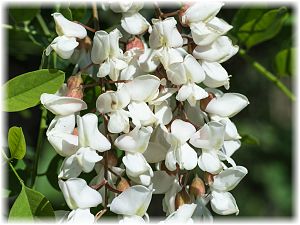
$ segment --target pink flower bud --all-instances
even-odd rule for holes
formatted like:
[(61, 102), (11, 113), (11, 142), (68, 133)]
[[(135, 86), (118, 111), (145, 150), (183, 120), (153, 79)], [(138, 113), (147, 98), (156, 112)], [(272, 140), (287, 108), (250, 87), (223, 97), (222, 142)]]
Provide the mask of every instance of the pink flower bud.
[(130, 50), (134, 48), (136, 48), (140, 50), (144, 50), (144, 45), (141, 39), (140, 39), (136, 37), (134, 37), (131, 41), (130, 39), (126, 45), (126, 51)]
[(66, 97), (71, 97), (81, 99), (83, 98), (83, 92), (81, 84), (83, 83), (83, 81), (81, 77), (81, 75), (74, 75), (76, 76), (72, 76), (68, 79), (67, 84), (68, 89)]

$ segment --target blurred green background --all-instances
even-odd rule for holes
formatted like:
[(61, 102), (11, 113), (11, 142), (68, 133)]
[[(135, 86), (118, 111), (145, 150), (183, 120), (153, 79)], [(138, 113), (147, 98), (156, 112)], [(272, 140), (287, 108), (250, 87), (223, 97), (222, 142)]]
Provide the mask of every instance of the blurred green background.
[[(225, 218), (253, 219), (271, 217), (279, 217), (292, 218), (295, 214), (295, 166), (293, 161), (296, 150), (293, 145), (295, 130), (294, 103), (281, 92), (275, 85), (260, 74), (248, 63), (237, 55), (222, 64), (232, 76), (230, 80), (230, 92), (236, 92), (246, 95), (250, 101), (250, 105), (232, 119), (241, 135), (245, 136), (242, 146), (233, 156), (238, 165), (245, 166), (250, 172), (232, 193), (235, 197), (240, 210), (239, 217), (229, 216)], [(285, 84), (292, 89), (295, 84), (295, 74), (278, 74), (275, 67), (274, 58), (279, 51), (288, 47), (294, 47), (296, 31), (295, 27), (295, 5), (244, 5), (232, 5), (228, 2), (217, 16), (231, 23), (240, 8), (251, 9), (255, 13), (262, 9), (268, 10), (286, 6), (288, 17), (275, 37), (258, 44), (250, 49), (248, 54), (277, 76)], [(51, 37), (28, 36), (24, 31), (6, 28), (5, 32), (8, 49), (7, 48), (7, 80), (26, 72), (38, 69), (41, 62), (41, 55), (44, 48), (51, 41)], [(38, 134), (40, 111), (38, 106), (21, 112), (7, 114), (7, 129), (12, 126), (21, 126), (25, 135), (27, 145), (27, 154), (24, 160), (14, 161), (19, 173), (24, 180), (30, 171)], [(38, 172), (39, 176), (36, 185), (36, 189), (45, 195), (50, 201), (55, 209), (67, 209), (66, 205), (61, 192), (53, 186), (57, 182), (57, 178), (49, 176), (52, 186), (47, 178), (48, 166), (53, 174), (61, 160), (56, 154), (45, 138), (44, 146), (39, 163)], [(102, 29), (109, 29), (113, 24), (118, 24), (121, 16), (109, 11), (100, 11), (99, 16)], [(21, 187), (12, 172), (8, 169), (8, 187), (13, 189), (7, 192), (8, 198), (7, 203), (10, 207)], [(55, 35), (54, 24), (50, 15), (55, 10), (48, 7), (41, 7), (40, 13), (44, 18), (49, 29)], [(90, 10), (85, 10), (80, 6), (76, 6), (76, 15), (81, 21), (93, 24), (87, 18), (92, 14)], [(153, 200), (158, 202), (150, 207), (148, 211), (150, 215), (162, 215), (160, 204), (162, 196), (155, 196)], [(140, 10), (143, 15), (149, 19), (153, 16), (153, 9), (146, 9)], [(28, 26), (33, 26), (38, 32), (42, 32), (41, 27), (37, 26), (37, 18), (32, 18)], [(7, 10), (7, 24), (14, 24), (10, 14), (14, 6)], [(162, 5), (162, 10), (166, 12), (174, 10), (169, 5)]]

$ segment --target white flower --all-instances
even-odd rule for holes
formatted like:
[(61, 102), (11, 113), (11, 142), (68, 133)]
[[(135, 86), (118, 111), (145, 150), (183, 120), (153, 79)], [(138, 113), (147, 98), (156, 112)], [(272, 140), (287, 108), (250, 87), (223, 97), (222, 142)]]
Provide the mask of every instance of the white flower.
[(236, 166), (227, 169), (218, 174), (219, 175), (214, 176), (214, 181), (210, 187), (212, 191), (211, 196), (212, 194), (211, 205), (213, 211), (221, 215), (226, 215), (235, 213), (238, 214), (239, 212), (236, 202), (234, 198), (231, 193), (227, 192), (233, 190), (242, 179), (248, 172), (246, 168), (241, 166)]
[(44, 107), (56, 115), (60, 115), (64, 116), (73, 114), (82, 110), (87, 109), (87, 107), (86, 103), (82, 100), (77, 98), (69, 97), (65, 97), (66, 93), (66, 87), (63, 85), (61, 89), (56, 93), (55, 94), (51, 94), (43, 93), (40, 98), (41, 103), (45, 106)]
[(46, 52), (47, 57), (53, 49), (58, 55), (64, 59), (69, 59), (73, 53), (75, 48), (78, 46), (78, 41), (77, 43), (76, 38), (82, 39), (86, 37), (87, 33), (84, 27), (79, 24), (72, 22), (68, 20), (60, 13), (53, 13), (52, 15), (54, 18), (56, 26), (56, 31), (59, 36), (54, 39), (51, 44), (47, 47)]
[(136, 185), (131, 187), (130, 187), (123, 192), (115, 198), (109, 206), (111, 211), (117, 214), (123, 215), (132, 216), (136, 215), (141, 217), (144, 216), (147, 210), (151, 200), (153, 190), (148, 188), (141, 185)]
[(150, 25), (148, 22), (140, 13), (136, 12), (137, 13), (123, 13), (123, 15), (121, 21), (121, 25), (124, 30), (128, 33), (134, 35), (138, 35), (144, 33), (148, 28), (149, 30)]
[(91, 172), (94, 167), (96, 162), (100, 161), (103, 157), (98, 155), (96, 151), (103, 152), (109, 150), (111, 147), (111, 145), (107, 138), (98, 130), (98, 119), (96, 115), (91, 113), (89, 113), (81, 117), (77, 115), (78, 134), (78, 138), (79, 150), (75, 154), (68, 157), (63, 162), (59, 176), (61, 178), (77, 177), (82, 171), (87, 172)]
[(198, 46), (194, 49), (193, 54), (193, 56), (197, 59), (199, 59), (210, 62), (216, 62), (221, 63), (226, 61), (238, 52), (238, 46), (233, 46), (231, 41), (228, 37), (224, 36), (219, 36), (215, 41), (208, 45), (202, 46)]
[(198, 162), (199, 167), (204, 171), (215, 174), (221, 171), (223, 167), (220, 160), (219, 161), (218, 152), (222, 147), (224, 140), (225, 126), (221, 123), (212, 121), (214, 122), (209, 122), (203, 126), (200, 130), (193, 134), (189, 142), (194, 146), (198, 148), (202, 148), (202, 153), (199, 157)]
[(87, 185), (86, 181), (80, 178), (71, 178), (66, 181), (58, 180), (59, 186), (70, 209), (87, 209), (89, 208), (98, 206), (102, 201), (101, 195), (95, 190), (91, 188)]
[(216, 115), (222, 117), (227, 117), (231, 118), (232, 117), (238, 113), (249, 104), (247, 97), (241, 94), (235, 93), (227, 93), (217, 96), (210, 101), (207, 106), (205, 110), (205, 112), (209, 113), (212, 116)]
[(73, 154), (77, 151), (78, 147), (78, 136), (72, 134), (74, 130), (75, 126), (75, 116), (76, 115), (73, 114), (66, 116), (56, 116), (51, 122), (46, 133), (49, 142), (57, 153), (62, 156), (69, 156)]
[(72, 210), (72, 211), (67, 213), (67, 215), (65, 214), (64, 218), (62, 218), (59, 222), (59, 223), (76, 224), (81, 224), (83, 223), (90, 224), (94, 223), (94, 215), (90, 213), (90, 209), (83, 209), (77, 208), (79, 209)]
[(191, 170), (196, 167), (197, 163), (197, 154), (193, 148), (192, 148), (186, 143), (192, 136), (196, 131), (195, 127), (191, 124), (187, 122), (183, 121), (179, 119), (177, 119), (172, 122), (171, 127), (171, 133), (166, 132), (165, 136), (167, 141), (171, 146), (166, 155), (165, 164), (170, 171), (174, 171), (176, 168), (176, 163), (178, 163), (181, 170), (182, 169)]
[(93, 45), (91, 53), (91, 58), (92, 62), (96, 64), (100, 64), (99, 70), (97, 76), (100, 77), (104, 77), (108, 75), (114, 82), (118, 79), (120, 71), (127, 67), (127, 63), (123, 60), (123, 53), (119, 46), (119, 40), (122, 36), (121, 32), (117, 29), (115, 29), (108, 34), (106, 31), (96, 31), (93, 41)]
[(96, 106), (99, 112), (104, 113), (109, 113), (110, 118), (108, 124), (108, 130), (112, 133), (129, 132), (129, 112), (128, 112), (123, 109), (127, 106), (130, 101), (130, 97), (125, 88), (122, 88), (114, 92), (112, 91), (108, 91), (105, 93), (101, 94), (98, 98), (96, 102)]
[(128, 152), (125, 155), (122, 159), (122, 161), (124, 164), (126, 168), (126, 173), (129, 178), (136, 183), (148, 186), (151, 184), (151, 177), (153, 177), (153, 173), (152, 169), (145, 159), (143, 155), (139, 152), (133, 153)]
[(114, 145), (120, 149), (125, 151), (128, 152), (135, 153), (140, 152), (138, 153), (143, 153), (146, 151), (149, 141), (151, 134), (153, 130), (152, 127), (148, 126), (150, 127), (135, 127), (133, 130), (126, 134), (124, 134), (120, 136), (115, 140)]

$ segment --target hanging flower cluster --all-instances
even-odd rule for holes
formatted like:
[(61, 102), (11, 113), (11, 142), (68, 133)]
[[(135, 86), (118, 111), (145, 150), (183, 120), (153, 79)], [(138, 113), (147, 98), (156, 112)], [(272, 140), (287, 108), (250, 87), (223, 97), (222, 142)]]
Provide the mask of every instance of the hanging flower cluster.
[[(58, 154), (65, 157), (58, 175), (58, 183), (71, 212), (57, 212), (61, 222), (93, 222), (99, 220), (108, 210), (118, 215), (119, 222), (149, 222), (147, 211), (153, 195), (164, 194), (162, 205), (167, 218), (162, 223), (175, 222), (190, 222), (197, 219), (212, 220), (211, 211), (206, 207), (209, 203), (214, 212), (221, 215), (238, 214), (239, 209), (231, 192), (247, 173), (247, 168), (237, 165), (231, 157), (241, 145), (239, 133), (231, 118), (249, 104), (248, 99), (242, 94), (226, 92), (216, 89), (223, 86), (229, 90), (229, 76), (221, 64), (237, 53), (238, 49), (225, 34), (233, 27), (216, 16), (223, 4), (218, 2), (200, 2), (185, 5), (174, 13), (177, 19), (171, 13), (165, 14), (157, 7), (157, 19), (152, 19), (151, 24), (139, 13), (143, 2), (126, 2), (106, 3), (114, 13), (122, 13), (121, 28), (107, 32), (103, 30), (95, 31), (92, 43), (83, 25), (68, 20), (60, 13), (53, 13), (58, 35), (45, 51), (48, 56), (53, 49), (61, 58), (75, 61), (78, 67), (87, 71), (101, 88), (101, 93), (95, 103), (96, 110), (84, 115), (80, 112), (87, 109), (87, 104), (82, 100), (89, 85), (84, 85), (81, 76), (82, 70), (69, 78), (66, 84), (55, 94), (42, 94), (41, 103), (55, 115), (46, 133), (49, 141)], [(95, 169), (97, 176), (87, 182), (79, 176), (83, 173), (91, 173)], [(104, 208), (94, 216), (89, 209), (100, 205)], [(143, 37), (146, 32), (150, 34), (148, 41)], [(116, 151), (124, 152), (118, 159)], [(182, 33), (182, 29), (191, 31), (187, 34)], [(91, 65), (86, 67), (83, 62)]]

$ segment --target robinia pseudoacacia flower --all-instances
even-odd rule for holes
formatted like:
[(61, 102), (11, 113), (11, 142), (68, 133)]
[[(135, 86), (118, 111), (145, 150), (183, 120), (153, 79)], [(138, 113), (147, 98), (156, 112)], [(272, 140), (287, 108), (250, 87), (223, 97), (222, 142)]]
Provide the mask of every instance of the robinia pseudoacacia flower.
[[(225, 34), (233, 27), (216, 16), (224, 4), (217, 2), (201, 2), (185, 4), (176, 12), (165, 14), (157, 9), (157, 18), (151, 19), (152, 25), (139, 12), (143, 7), (143, 3), (126, 1), (107, 3), (106, 9), (123, 15), (119, 25), (112, 31), (97, 30), (94, 34), (88, 35), (85, 26), (68, 20), (60, 13), (52, 14), (55, 21), (57, 36), (45, 51), (48, 56), (54, 50), (62, 59), (71, 60), (76, 65), (74, 73), (56, 94), (41, 94), (41, 103), (55, 115), (47, 131), (47, 137), (56, 152), (65, 158), (58, 174), (59, 186), (71, 212), (57, 211), (56, 215), (59, 222), (84, 222), (92, 223), (103, 219), (107, 211), (117, 214), (119, 223), (143, 223), (151, 221), (147, 211), (154, 194), (165, 194), (162, 203), (166, 218), (160, 223), (204, 221), (212, 221), (212, 214), (207, 206), (210, 202), (212, 211), (221, 215), (238, 214), (239, 210), (235, 199), (229, 191), (235, 188), (247, 173), (247, 169), (236, 164), (232, 157), (241, 145), (240, 136), (232, 118), (249, 104), (247, 97), (238, 93), (224, 93), (217, 88), (223, 86), (229, 90), (229, 75), (221, 64), (237, 53), (238, 48)], [(91, 109), (84, 101), (86, 88), (93, 88), (99, 84), (101, 92)], [(85, 85), (80, 75), (89, 67), (82, 66), (82, 62), (92, 62), (95, 73), (89, 68), (88, 74), (95, 80), (94, 84)], [(81, 48), (78, 42), (87, 37), (93, 41), (81, 57), (74, 56)], [(82, 178), (80, 174), (93, 172), (97, 175), (90, 181)], [(99, 212), (95, 215), (89, 210), (95, 206)]]

